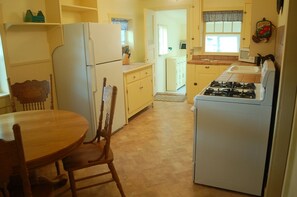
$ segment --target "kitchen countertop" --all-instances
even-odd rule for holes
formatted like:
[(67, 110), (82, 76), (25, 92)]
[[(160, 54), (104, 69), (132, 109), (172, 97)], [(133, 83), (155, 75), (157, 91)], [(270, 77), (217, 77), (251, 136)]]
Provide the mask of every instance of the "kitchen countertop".
[(151, 63), (137, 62), (136, 63), (132, 63), (128, 65), (123, 65), (122, 68), (123, 73), (126, 73), (140, 69), (145, 67), (151, 65)]
[(190, 60), (186, 63), (191, 64), (207, 65), (230, 65), (235, 62), (231, 60), (205, 60), (199, 59), (201, 60)]
[[(222, 81), (232, 81), (248, 83), (260, 83), (261, 79), (261, 72), (256, 74), (251, 74), (227, 73), (227, 71), (224, 71), (217, 79), (217, 80)], [(256, 64), (244, 62), (237, 61), (232, 63), (231, 66), (256, 66)]]
[(256, 66), (256, 64), (244, 62), (231, 60), (205, 60), (202, 59), (198, 60), (190, 60), (186, 63), (191, 64), (208, 65), (231, 65), (229, 66), (233, 65), (248, 66)]
[(233, 81), (237, 82), (252, 83), (260, 83), (261, 79), (261, 74), (232, 74), (225, 72), (224, 72), (215, 80), (220, 81)]
[[(242, 74), (228, 73), (225, 71), (215, 80), (220, 81), (232, 81), (250, 83), (260, 83), (261, 79), (261, 75), (260, 73), (256, 74)], [(240, 66), (256, 66), (256, 64), (252, 63), (238, 61), (230, 60), (220, 60), (202, 59), (193, 59), (195, 60), (190, 60), (186, 63), (190, 64), (209, 65), (221, 65)]]
[[(232, 81), (243, 82), (260, 83), (261, 78), (261, 74), (235, 74), (227, 73), (226, 71), (220, 75), (216, 80), (221, 81)], [(235, 62), (233, 61), (219, 60), (217, 61), (209, 61), (206, 63), (208, 61), (204, 61), (203, 60), (204, 64), (201, 65), (228, 65), (232, 66), (236, 65), (245, 66), (255, 66), (255, 64), (237, 61)], [(123, 74), (133, 71), (144, 68), (145, 67), (151, 65), (151, 63), (137, 62), (136, 63), (132, 63), (129, 65), (123, 65), (122, 67)], [(201, 61), (197, 60), (192, 60), (187, 62), (195, 62), (195, 64), (201, 64)]]

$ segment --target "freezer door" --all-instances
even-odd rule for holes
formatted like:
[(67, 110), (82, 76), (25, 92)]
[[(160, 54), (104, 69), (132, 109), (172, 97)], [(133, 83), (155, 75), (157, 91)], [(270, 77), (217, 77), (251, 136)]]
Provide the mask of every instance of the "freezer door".
[(87, 50), (89, 50), (89, 55), (87, 55), (87, 64), (90, 65), (100, 64), (117, 60), (121, 60), (122, 58), (121, 41), (121, 30), (120, 25), (110, 24), (85, 23), (85, 32), (87, 32), (89, 37)]

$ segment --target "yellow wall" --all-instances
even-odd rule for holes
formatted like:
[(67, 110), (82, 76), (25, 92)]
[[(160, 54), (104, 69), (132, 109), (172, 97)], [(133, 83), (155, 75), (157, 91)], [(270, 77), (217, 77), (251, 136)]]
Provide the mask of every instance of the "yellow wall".
[(144, 59), (143, 44), (144, 40), (143, 33), (143, 9), (141, 8), (138, 0), (98, 0), (99, 14), (99, 22), (102, 23), (110, 23), (110, 17), (115, 17), (124, 18), (132, 20), (132, 26), (134, 34), (133, 36), (134, 38), (134, 42), (131, 51), (131, 62), (143, 61)]
[(204, 0), (203, 3), (203, 9), (204, 11), (217, 10), (230, 10), (243, 9), (243, 7), (245, 0), (211, 0)]
[[(278, 23), (278, 18), (276, 8), (276, 1), (274, 0), (253, 0), (252, 9), (252, 16), (251, 23), (252, 25), (251, 30), (251, 34), (254, 35), (256, 30), (256, 23), (261, 20), (265, 17), (266, 19), (271, 21), (276, 27)], [(264, 43), (256, 43), (252, 41), (251, 41), (250, 45), (251, 55), (256, 57), (257, 53), (262, 54), (260, 55), (274, 54), (275, 45), (276, 31), (273, 31), (272, 36), (269, 41), (270, 42)]]

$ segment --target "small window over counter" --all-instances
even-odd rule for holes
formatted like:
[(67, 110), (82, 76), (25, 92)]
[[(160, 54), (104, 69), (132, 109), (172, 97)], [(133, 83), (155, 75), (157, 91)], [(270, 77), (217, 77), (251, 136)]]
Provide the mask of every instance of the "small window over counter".
[(205, 24), (205, 46), (204, 48), (205, 52), (226, 53), (239, 53), (240, 44), (241, 30), (243, 15), (243, 11), (239, 11), (235, 10), (236, 11), (209, 11), (203, 12), (203, 16)]
[(134, 37), (134, 33), (133, 18), (128, 16), (114, 15), (110, 15), (109, 17), (112, 24), (120, 24), (121, 26), (121, 38), (122, 50), (123, 58), (125, 54), (127, 54), (129, 55), (129, 59), (132, 59), (133, 62), (133, 56), (135, 48)]
[(128, 20), (126, 19), (116, 18), (112, 18), (112, 23), (115, 24), (120, 24), (121, 26), (121, 41), (122, 45), (126, 45), (128, 44), (127, 40), (128, 34), (127, 36), (128, 26)]

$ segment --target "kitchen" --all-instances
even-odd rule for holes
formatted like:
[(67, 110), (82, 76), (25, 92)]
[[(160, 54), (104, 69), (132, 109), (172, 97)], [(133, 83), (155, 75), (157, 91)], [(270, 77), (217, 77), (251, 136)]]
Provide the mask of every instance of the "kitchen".
[[(296, 32), (293, 22), (295, 16), (292, 10), (296, 7), (296, 3), (292, 1), (285, 1), (283, 14), (278, 16), (271, 16), (271, 14), (275, 15), (275, 1), (269, 1), (253, 2), (252, 25), (264, 16), (268, 19), (274, 18), (276, 26), (281, 26), (287, 24), (287, 38), (285, 52), (283, 55), (283, 66), (281, 76), (280, 100), (276, 123), (276, 134), (284, 130), (288, 132), (278, 136), (275, 140), (277, 142), (274, 148), (275, 155), (272, 159), (272, 164), (271, 178), (268, 183), (270, 190), (268, 190), (268, 196), (278, 195), (281, 190), (283, 178), (278, 177), (279, 172), (284, 171), (287, 157), (288, 150), (284, 147), (289, 144), (289, 136), (292, 124), (295, 93), (295, 78), (293, 74), (295, 70), (293, 66), (295, 61), (293, 53), (295, 48), (291, 45), (295, 42), (293, 36)], [(16, 45), (17, 42), (24, 43), (21, 48), (11, 47), (7, 47), (9, 67), (7, 65), (7, 73), (12, 77), (21, 81), (27, 78), (34, 78), (39, 75), (45, 78), (51, 71), (51, 62), (50, 47), (54, 48), (54, 46), (47, 46), (46, 36), (47, 32), (34, 31), (25, 33), (25, 40), (19, 37), (20, 33), (16, 30), (11, 29), (12, 33), (5, 35), (10, 39), (2, 41), (7, 46)], [(143, 9), (139, 9), (137, 1), (127, 4), (120, 1), (114, 3), (99, 2), (99, 18), (101, 23), (108, 23), (108, 13), (121, 13), (122, 16), (127, 16), (135, 19), (134, 28), (143, 29), (142, 17)], [(21, 13), (28, 8), (36, 10), (41, 6), (37, 2), (26, 6), (26, 2), (19, 2), (16, 4), (8, 4), (8, 9), (3, 9), (4, 2), (3, 0), (1, 21), (6, 22), (19, 22), (18, 15), (8, 15), (9, 10), (15, 10), (14, 13)], [(135, 31), (135, 46), (132, 52), (131, 61), (144, 61), (145, 51), (141, 49), (144, 47), (143, 39), (144, 39), (142, 31)], [(154, 9), (165, 7), (167, 9), (170, 7), (175, 8), (188, 6), (190, 2), (178, 1), (174, 2), (166, 1), (162, 2), (156, 1), (151, 4), (146, 1), (141, 1), (139, 6)], [(253, 51), (255, 54), (259, 52), (262, 54), (274, 53), (274, 49), (273, 42), (257, 45), (251, 41), (251, 48), (255, 45), (258, 49)], [(40, 40), (42, 50), (35, 46), (36, 40)], [(273, 5), (271, 9), (262, 9), (268, 5)], [(256, 31), (254, 26), (252, 26), (252, 32)], [(1, 29), (1, 33), (5, 34), (5, 30)], [(55, 28), (50, 32), (55, 33)], [(59, 36), (55, 41), (59, 42)], [(19, 5), (17, 8), (13, 5)], [(290, 8), (286, 7), (290, 4)], [(30, 47), (30, 54), (28, 48), (28, 47)], [(190, 43), (188, 48), (191, 48)], [(282, 173), (281, 177), (285, 174)]]

